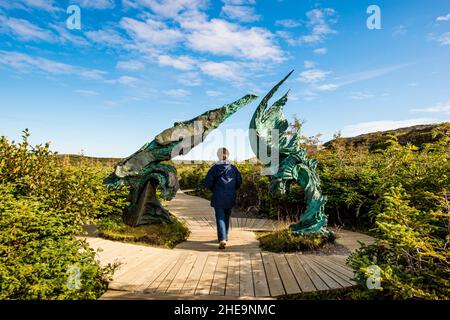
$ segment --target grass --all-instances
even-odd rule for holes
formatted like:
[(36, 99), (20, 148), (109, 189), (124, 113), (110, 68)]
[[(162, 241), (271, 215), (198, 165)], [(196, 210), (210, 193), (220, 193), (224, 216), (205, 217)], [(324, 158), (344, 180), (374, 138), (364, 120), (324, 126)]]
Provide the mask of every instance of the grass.
[(170, 223), (143, 225), (135, 227), (127, 226), (122, 220), (121, 216), (108, 216), (101, 219), (98, 226), (99, 236), (106, 239), (124, 242), (135, 243), (140, 243), (152, 246), (168, 248), (172, 248), (176, 245), (186, 240), (190, 232), (186, 224), (177, 219), (175, 216), (172, 216), (174, 222)]
[(258, 240), (260, 241), (260, 247), (264, 250), (274, 252), (290, 252), (314, 250), (320, 248), (327, 243), (335, 241), (333, 239), (329, 239), (326, 237), (319, 235), (308, 235), (302, 236), (293, 234), (288, 227), (269, 232), (265, 232), (257, 233)]

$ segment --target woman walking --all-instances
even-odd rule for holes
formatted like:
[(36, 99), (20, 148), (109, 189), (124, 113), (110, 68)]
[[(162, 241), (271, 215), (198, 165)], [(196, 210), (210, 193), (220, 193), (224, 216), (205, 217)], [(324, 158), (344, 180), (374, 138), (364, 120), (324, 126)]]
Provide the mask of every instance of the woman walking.
[(242, 182), (242, 178), (240, 173), (236, 167), (229, 162), (229, 151), (225, 148), (219, 148), (217, 154), (219, 161), (210, 168), (205, 179), (205, 186), (213, 192), (211, 200), (211, 206), (214, 207), (217, 227), (217, 233), (219, 244), (219, 249), (225, 249), (228, 239), (229, 223), (232, 209), (235, 205), (236, 197), (236, 192)]

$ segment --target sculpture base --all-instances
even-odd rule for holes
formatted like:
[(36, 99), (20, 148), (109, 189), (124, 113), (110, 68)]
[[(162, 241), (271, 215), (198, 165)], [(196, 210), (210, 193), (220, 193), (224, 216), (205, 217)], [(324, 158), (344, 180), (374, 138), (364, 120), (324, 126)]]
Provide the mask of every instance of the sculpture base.
[(329, 239), (330, 240), (334, 240), (335, 238), (335, 233), (323, 226), (319, 227), (315, 226), (306, 227), (302, 226), (298, 223), (290, 225), (291, 232), (296, 235), (319, 235)]
[(133, 227), (141, 225), (156, 223), (172, 223), (173, 221), (168, 210), (163, 207), (156, 196), (156, 189), (151, 180), (150, 180), (145, 183), (144, 187), (139, 190), (131, 190), (130, 197), (131, 201), (131, 205), (125, 209), (123, 216), (123, 221), (128, 225)]

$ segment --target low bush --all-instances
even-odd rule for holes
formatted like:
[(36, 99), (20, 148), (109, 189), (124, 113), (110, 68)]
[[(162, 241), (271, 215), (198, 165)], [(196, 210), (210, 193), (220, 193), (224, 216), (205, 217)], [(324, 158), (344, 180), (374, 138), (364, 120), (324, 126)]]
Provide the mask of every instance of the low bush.
[(189, 235), (189, 230), (185, 223), (182, 222), (172, 215), (173, 223), (168, 223), (145, 225), (134, 227), (130, 227), (124, 223), (121, 216), (115, 215), (110, 215), (99, 220), (99, 235), (104, 238), (112, 240), (127, 242), (136, 242), (161, 247), (172, 248), (177, 244), (186, 240)]
[(334, 239), (330, 239), (319, 235), (305, 235), (301, 236), (293, 234), (289, 228), (285, 228), (265, 233), (258, 234), (258, 238), (260, 242), (260, 248), (266, 251), (279, 252), (290, 252), (305, 251), (314, 250), (320, 248), (326, 244), (334, 241)]
[(105, 291), (115, 266), (110, 265), (104, 268), (99, 265), (95, 259), (95, 252), (89, 247), (85, 241), (74, 237), (74, 233), (79, 232), (79, 227), (72, 224), (71, 217), (46, 205), (42, 199), (33, 197), (15, 197), (16, 186), (10, 185), (0, 185), (0, 299), (96, 299)]
[(402, 187), (396, 187), (386, 193), (380, 206), (381, 213), (377, 215), (375, 231), (376, 239), (374, 244), (362, 247), (349, 257), (349, 263), (356, 273), (356, 279), (361, 286), (366, 286), (367, 281), (379, 282), (379, 286), (372, 290), (365, 290), (365, 296), (372, 298), (380, 296), (387, 296), (393, 299), (409, 299), (413, 298), (426, 299), (450, 299), (450, 252), (448, 246), (450, 240), (449, 227), (448, 203), (442, 203), (441, 210), (429, 210), (423, 211), (413, 207), (412, 203)]
[(107, 287), (107, 282), (114, 270), (113, 264), (102, 268), (94, 258), (95, 254), (85, 241), (74, 236), (82, 233), (82, 224), (95, 222), (99, 216), (121, 212), (125, 205), (127, 192), (125, 188), (110, 192), (101, 183), (106, 173), (104, 169), (82, 165), (74, 166), (60, 161), (55, 153), (50, 151), (49, 144), (34, 146), (28, 144), (29, 132), (25, 130), (21, 143), (10, 142), (4, 137), (0, 137), (0, 299), (97, 299)]

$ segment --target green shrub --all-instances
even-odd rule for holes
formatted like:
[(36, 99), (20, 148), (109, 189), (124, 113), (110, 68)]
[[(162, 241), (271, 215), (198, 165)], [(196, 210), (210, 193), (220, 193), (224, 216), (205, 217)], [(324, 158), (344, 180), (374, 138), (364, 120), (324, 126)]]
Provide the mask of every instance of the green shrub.
[(375, 243), (368, 246), (364, 246), (349, 257), (349, 264), (356, 270), (356, 279), (361, 285), (365, 285), (368, 278), (371, 274), (370, 266), (378, 266), (380, 273), (379, 277), (381, 290), (366, 290), (366, 296), (375, 297), (382, 294), (397, 299), (419, 298), (424, 299), (450, 299), (450, 271), (448, 243), (450, 239), (448, 228), (448, 215), (443, 205), (440, 210), (433, 210), (421, 211), (411, 205), (410, 198), (402, 187), (396, 187), (386, 193), (380, 206), (381, 212), (377, 215), (375, 231), (377, 235)]
[[(56, 154), (50, 151), (49, 144), (34, 146), (28, 144), (29, 132), (25, 130), (21, 143), (9, 142), (4, 136), (0, 138), (0, 299), (96, 299), (106, 289), (108, 280), (115, 266), (101, 267), (94, 258), (95, 254), (84, 241), (73, 236), (82, 233), (82, 224), (95, 222), (99, 216), (121, 212), (125, 205), (127, 192), (125, 188), (110, 192), (101, 183), (107, 172), (107, 168), (91, 167), (81, 164), (77, 166), (68, 165), (58, 160)], [(74, 289), (66, 284), (71, 280), (71, 271), (80, 273), (80, 289)]]
[(128, 242), (138, 242), (155, 246), (159, 246), (168, 248), (172, 248), (177, 244), (186, 240), (190, 232), (186, 224), (182, 222), (172, 215), (173, 223), (168, 223), (145, 225), (134, 227), (130, 227), (124, 223), (121, 216), (115, 215), (110, 215), (99, 220), (99, 235), (104, 238), (114, 240)]
[(260, 244), (261, 249), (268, 251), (277, 252), (286, 252), (307, 251), (317, 249), (328, 243), (335, 240), (318, 235), (303, 235), (305, 236), (294, 235), (289, 228), (285, 228), (269, 232), (260, 234), (258, 237)]
[[(73, 224), (69, 216), (46, 205), (41, 199), (32, 197), (21, 197), (17, 198), (14, 194), (16, 187), (9, 185), (0, 185), (0, 299), (97, 299), (106, 289), (108, 280), (112, 274), (114, 266), (101, 267), (94, 259), (95, 253), (84, 240), (74, 238), (73, 234), (79, 231), (79, 227)], [(76, 273), (71, 272), (79, 272), (79, 281)]]

